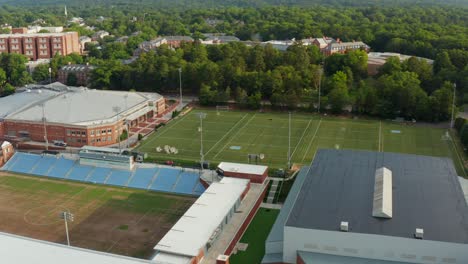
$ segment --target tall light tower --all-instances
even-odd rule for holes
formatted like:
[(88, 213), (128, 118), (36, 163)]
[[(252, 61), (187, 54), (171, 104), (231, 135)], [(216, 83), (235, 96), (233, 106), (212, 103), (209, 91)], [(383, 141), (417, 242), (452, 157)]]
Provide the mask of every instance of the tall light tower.
[(120, 141), (121, 136), (120, 129), (121, 131), (120, 120), (120, 114), (121, 108), (119, 106), (115, 106), (112, 108), (114, 113), (116, 113), (117, 119), (117, 134), (118, 140), (119, 152), (121, 152), (121, 139)]
[(181, 109), (183, 105), (182, 104), (182, 99), (183, 101), (182, 94), (182, 78), (181, 76), (182, 72), (182, 68), (180, 67), (178, 68), (179, 76), (179, 82), (180, 98), (180, 103)]
[(74, 222), (74, 215), (68, 211), (64, 211), (60, 213), (59, 217), (62, 219), (64, 219), (66, 233), (67, 241), (68, 246), (70, 246), (69, 232), (68, 229), (68, 221)]
[(288, 134), (288, 169), (292, 168), (291, 167), (291, 112), (289, 112), (289, 117)]
[(200, 125), (199, 129), (200, 135), (200, 160), (201, 170), (203, 170), (204, 157), (203, 146), (203, 119), (206, 118), (206, 113), (201, 112), (197, 115), (199, 115), (200, 121)]
[(46, 124), (45, 107), (45, 103), (43, 103), (41, 104), (42, 108), (42, 117), (44, 133), (45, 147), (46, 150), (48, 150), (48, 140)]
[(321, 101), (321, 82), (322, 76), (324, 69), (322, 68), (318, 70), (320, 71), (320, 75), (319, 73), (319, 79), (318, 96), (318, 102), (317, 109), (318, 113), (320, 113)]
[(450, 128), (453, 128), (454, 126), (454, 115), (455, 107), (456, 91), (456, 83), (454, 83), (453, 86), (453, 93), (452, 106), (451, 119)]

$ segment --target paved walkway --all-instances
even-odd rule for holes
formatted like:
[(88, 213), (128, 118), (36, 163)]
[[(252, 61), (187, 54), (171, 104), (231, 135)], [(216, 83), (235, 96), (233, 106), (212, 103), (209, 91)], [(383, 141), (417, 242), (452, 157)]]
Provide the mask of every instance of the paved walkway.
[(266, 186), (262, 184), (251, 184), (250, 190), (242, 201), (240, 206), (234, 215), (229, 222), (224, 228), (222, 232), (216, 241), (202, 261), (201, 264), (216, 264), (216, 259), (220, 254), (224, 254), (229, 245), (239, 229), (254, 206), (257, 200)]
[(280, 182), (281, 181), (275, 180), (278, 178), (274, 178), (276, 179), (272, 180), (271, 188), (270, 188), (267, 199), (267, 203), (268, 203), (272, 204), (274, 200), (276, 192), (277, 188), (278, 190), (278, 186)]
[(281, 209), (283, 205), (281, 204), (276, 204), (266, 203), (262, 203), (261, 206), (262, 208), (273, 209)]

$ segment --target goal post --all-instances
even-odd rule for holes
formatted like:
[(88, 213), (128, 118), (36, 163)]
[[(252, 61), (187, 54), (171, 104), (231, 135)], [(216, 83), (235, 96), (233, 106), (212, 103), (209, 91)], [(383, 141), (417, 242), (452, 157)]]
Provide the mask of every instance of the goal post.
[(230, 109), (230, 107), (226, 105), (217, 105), (216, 108), (217, 115), (220, 115), (220, 112), (225, 111), (229, 111)]

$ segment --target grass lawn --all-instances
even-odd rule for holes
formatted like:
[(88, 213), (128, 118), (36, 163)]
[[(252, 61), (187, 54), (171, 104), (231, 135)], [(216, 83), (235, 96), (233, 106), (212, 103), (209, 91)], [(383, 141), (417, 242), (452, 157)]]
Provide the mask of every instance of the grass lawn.
[(193, 203), (196, 198), (129, 189), (118, 188), (99, 185), (77, 183), (33, 177), (0, 173), (0, 231), (58, 243), (66, 243), (63, 220), (59, 218), (60, 212), (69, 211), (74, 215), (74, 221), (69, 223), (71, 244), (74, 246), (123, 255), (145, 258), (153, 254), (153, 247), (167, 232), (172, 225), (178, 220)]
[(240, 242), (248, 244), (247, 250), (243, 252), (239, 250), (237, 254), (231, 255), (230, 260), (230, 264), (242, 264), (247, 263), (252, 264), (256, 264), (260, 263), (264, 255), (265, 251), (265, 242), (268, 235), (280, 211), (281, 210), (277, 210), (262, 208), (260, 208), (241, 239)]
[[(287, 166), (288, 140), (288, 113), (267, 113), (236, 111), (194, 110), (186, 115), (172, 121), (165, 127), (159, 130), (141, 143), (137, 150), (148, 153), (150, 159), (196, 161), (200, 160), (200, 120), (197, 113), (203, 112), (207, 114), (203, 122), (203, 143), (205, 159), (215, 163), (223, 161), (240, 162), (246, 163), (248, 154), (264, 154), (266, 158), (259, 163), (275, 168), (283, 168)], [(444, 139), (445, 129), (426, 127), (415, 125), (409, 125), (387, 121), (343, 119), (317, 116), (312, 114), (293, 113), (291, 124), (291, 148), (292, 162), (300, 164), (310, 164), (318, 148), (339, 148), (394, 152), (434, 156), (443, 156), (453, 158), (456, 167), (459, 174), (465, 176), (461, 159), (456, 150), (452, 141)], [(155, 151), (158, 146), (162, 148), (166, 145), (178, 148), (178, 154), (169, 154)]]

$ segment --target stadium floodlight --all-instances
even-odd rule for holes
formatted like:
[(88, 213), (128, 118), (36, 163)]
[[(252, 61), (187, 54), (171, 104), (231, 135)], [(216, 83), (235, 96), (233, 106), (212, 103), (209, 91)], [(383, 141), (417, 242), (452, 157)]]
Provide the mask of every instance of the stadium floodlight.
[(44, 133), (45, 147), (46, 150), (48, 150), (48, 143), (47, 130), (46, 125), (45, 108), (45, 103), (43, 103), (41, 104), (42, 110), (42, 117)]
[(183, 106), (182, 101), (183, 103), (182, 90), (182, 78), (181, 76), (182, 72), (182, 68), (180, 67), (178, 68), (179, 76), (179, 81), (180, 97), (180, 105), (181, 109)]
[[(114, 106), (112, 109), (115, 114), (116, 112), (117, 118), (117, 124), (120, 120), (120, 114), (119, 114), (121, 110), (122, 109), (118, 106)], [(120, 131), (120, 125), (118, 125), (117, 128), (118, 143), (119, 147), (119, 152), (121, 152), (121, 148)]]
[(67, 241), (68, 246), (70, 246), (69, 232), (68, 229), (68, 221), (74, 222), (74, 215), (68, 211), (64, 211), (60, 213), (59, 217), (64, 220), (66, 233)]
[(292, 168), (291, 167), (291, 112), (289, 112), (289, 117), (288, 134), (288, 169)]
[(200, 125), (199, 129), (200, 135), (200, 160), (201, 170), (203, 170), (204, 157), (203, 148), (203, 119), (207, 117), (206, 116), (207, 114), (203, 112), (199, 112), (198, 115), (200, 119)]
[(324, 60), (322, 66), (322, 67), (323, 68), (319, 69), (319, 77), (318, 94), (318, 102), (317, 109), (318, 113), (320, 113), (321, 101), (321, 87), (322, 77), (324, 70)]
[(454, 126), (454, 113), (455, 107), (456, 91), (456, 83), (454, 83), (453, 86), (453, 95), (452, 106), (451, 119), (450, 128), (453, 128)]

